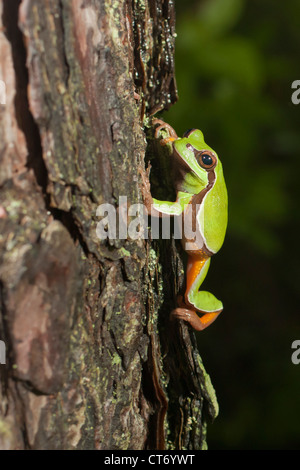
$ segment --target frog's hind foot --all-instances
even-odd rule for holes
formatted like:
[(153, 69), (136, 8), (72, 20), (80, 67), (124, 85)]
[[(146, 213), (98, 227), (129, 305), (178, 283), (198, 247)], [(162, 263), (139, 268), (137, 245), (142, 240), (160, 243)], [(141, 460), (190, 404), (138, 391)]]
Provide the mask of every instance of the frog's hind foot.
[(199, 317), (195, 311), (188, 308), (179, 307), (171, 311), (170, 317), (173, 321), (174, 318), (185, 321), (192, 327), (197, 331), (202, 331), (213, 323), (221, 312), (222, 310), (215, 312), (209, 312), (204, 314), (203, 316)]

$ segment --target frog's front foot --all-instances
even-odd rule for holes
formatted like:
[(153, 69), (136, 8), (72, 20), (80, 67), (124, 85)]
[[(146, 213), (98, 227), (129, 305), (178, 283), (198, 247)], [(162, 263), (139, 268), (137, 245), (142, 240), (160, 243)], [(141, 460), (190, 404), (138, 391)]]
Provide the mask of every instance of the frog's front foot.
[(186, 307), (179, 307), (171, 311), (170, 318), (172, 319), (177, 318), (175, 319), (183, 320), (190, 324), (196, 331), (201, 331), (203, 330), (213, 323), (221, 312), (221, 311), (205, 313), (203, 316), (199, 317), (195, 311)]
[(161, 145), (165, 145), (170, 142), (177, 140), (178, 138), (176, 131), (170, 125), (159, 119), (155, 119), (154, 118), (153, 123), (154, 126), (158, 125), (155, 130), (155, 138), (159, 138), (159, 132), (163, 129), (168, 131), (169, 135), (170, 136), (163, 139), (161, 139), (160, 143)]

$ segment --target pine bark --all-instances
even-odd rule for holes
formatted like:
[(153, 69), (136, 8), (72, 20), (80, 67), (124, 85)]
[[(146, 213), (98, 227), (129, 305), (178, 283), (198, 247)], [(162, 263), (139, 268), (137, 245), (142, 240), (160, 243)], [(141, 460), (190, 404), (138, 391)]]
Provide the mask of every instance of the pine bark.
[(106, 202), (118, 207), (120, 196), (126, 196), (128, 204), (142, 203), (141, 172), (145, 171), (145, 154), (153, 163), (150, 116), (169, 107), (177, 98), (174, 68), (175, 14), (172, 0), (120, 1), (94, 0), (1, 0), (0, 5), (0, 78), (5, 84), (5, 104), (0, 105), (0, 336), (6, 347), (6, 364), (1, 365), (0, 449), (201, 449), (206, 447), (206, 423), (218, 413), (215, 395), (198, 353), (194, 334), (183, 324), (169, 322), (169, 311), (175, 306), (177, 290), (183, 281), (181, 252), (172, 240), (155, 241), (140, 239), (100, 240), (97, 236), (97, 207)]

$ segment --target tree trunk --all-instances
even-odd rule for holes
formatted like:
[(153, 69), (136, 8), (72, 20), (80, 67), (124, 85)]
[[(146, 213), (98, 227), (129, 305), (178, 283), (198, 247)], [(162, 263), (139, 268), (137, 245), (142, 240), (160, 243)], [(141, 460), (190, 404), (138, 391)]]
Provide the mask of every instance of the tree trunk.
[(0, 78), (5, 85), (5, 100), (0, 106), (0, 260), (0, 340), (5, 342), (6, 364), (1, 365), (0, 447), (4, 449), (199, 449), (206, 447), (206, 421), (217, 414), (215, 395), (198, 353), (194, 335), (184, 324), (169, 322), (169, 313), (175, 304), (178, 286), (182, 284), (182, 264), (180, 251), (172, 240), (152, 241), (148, 239), (100, 239), (97, 235), (97, 206), (106, 203), (112, 204), (118, 217), (121, 210), (119, 197), (126, 196), (129, 205), (142, 201), (141, 174), (145, 169), (144, 159), (146, 150), (145, 129), (150, 142), (147, 157), (151, 159), (154, 178), (156, 156), (152, 153), (150, 116), (176, 102), (176, 86), (174, 76), (174, 8), (172, 0), (125, 1), (89, 0), (1, 0), (0, 5), (1, 26), (0, 39)]

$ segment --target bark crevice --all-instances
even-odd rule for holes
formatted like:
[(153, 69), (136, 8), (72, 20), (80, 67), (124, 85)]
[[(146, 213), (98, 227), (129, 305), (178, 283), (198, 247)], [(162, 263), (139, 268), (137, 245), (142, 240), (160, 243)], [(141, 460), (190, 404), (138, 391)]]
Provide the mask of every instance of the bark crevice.
[(15, 109), (16, 119), (19, 127), (25, 136), (28, 153), (26, 167), (33, 170), (37, 184), (41, 187), (45, 200), (46, 208), (49, 204), (49, 197), (47, 194), (47, 187), (48, 179), (47, 170), (42, 155), (42, 147), (40, 135), (38, 127), (30, 110), (28, 95), (29, 76), (26, 63), (27, 55), (22, 32), (18, 26), (19, 10), (21, 0), (12, 0), (3, 2), (3, 12), (2, 19), (5, 30), (5, 34), (11, 45), (12, 56), (15, 73), (16, 86), (15, 101)]

